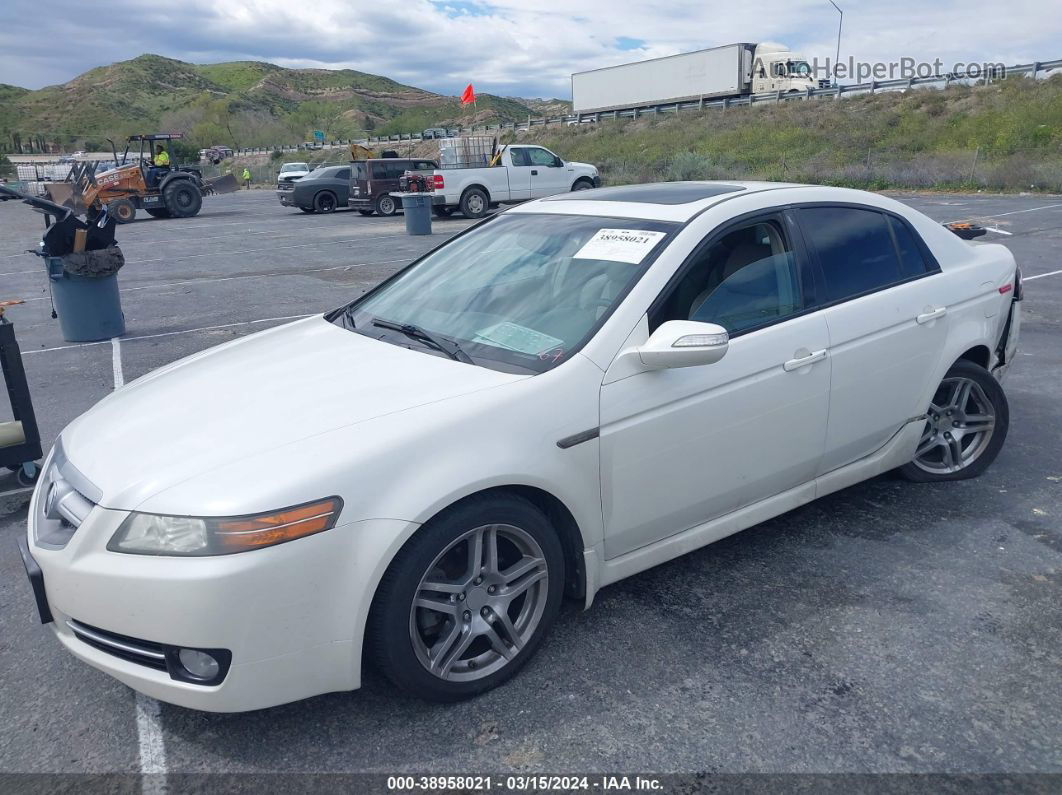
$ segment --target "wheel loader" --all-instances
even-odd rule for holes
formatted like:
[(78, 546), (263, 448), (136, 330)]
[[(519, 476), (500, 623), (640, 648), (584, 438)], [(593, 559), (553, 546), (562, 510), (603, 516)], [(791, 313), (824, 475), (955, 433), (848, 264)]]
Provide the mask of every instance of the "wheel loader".
[[(157, 218), (183, 218), (195, 216), (200, 210), (204, 192), (227, 193), (239, 189), (236, 180), (231, 175), (204, 182), (198, 169), (176, 166), (156, 167), (153, 163), (153, 151), (158, 142), (169, 142), (183, 137), (182, 133), (155, 133), (129, 136), (121, 159), (112, 140), (114, 167), (97, 174), (95, 163), (83, 161), (74, 165), (69, 182), (51, 184), (48, 190), (52, 201), (72, 208), (75, 212), (83, 213), (92, 221), (105, 206), (109, 215), (122, 224), (134, 220), (138, 208)], [(131, 162), (128, 151), (134, 143), (139, 144), (139, 156)]]

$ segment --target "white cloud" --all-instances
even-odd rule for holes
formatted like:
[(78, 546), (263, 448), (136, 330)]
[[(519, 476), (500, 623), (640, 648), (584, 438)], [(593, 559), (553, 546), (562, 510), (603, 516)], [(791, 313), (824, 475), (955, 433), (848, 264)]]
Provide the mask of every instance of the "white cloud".
[[(479, 90), (514, 95), (568, 96), (570, 72), (737, 41), (780, 41), (800, 49), (806, 56), (824, 59), (834, 52), (837, 14), (825, 0), (750, 3), (675, 1), (665, 4), (624, 5), (608, 0), (567, 0), (546, 5), (540, 0), (405, 0), (400, 4), (373, 4), (336, 0), (293, 3), (289, 0), (247, 0), (237, 3), (191, 0), (176, 4), (145, 4), (139, 0), (98, 0), (89, 12), (72, 0), (54, 0), (45, 19), (33, 0), (5, 0), (0, 9), (0, 81), (34, 87), (65, 80), (95, 65), (101, 54), (121, 60), (147, 51), (196, 62), (238, 59), (268, 60), (283, 65), (357, 69), (444, 93), (457, 93), (470, 80)], [(1040, 0), (998, 2), (946, 0), (933, 5), (907, 0), (883, 2), (841, 2), (846, 12), (841, 54), (865, 61), (894, 61), (906, 55), (922, 60), (1018, 62), (1062, 56), (1062, 17)], [(643, 42), (636, 50), (622, 50), (616, 40)]]

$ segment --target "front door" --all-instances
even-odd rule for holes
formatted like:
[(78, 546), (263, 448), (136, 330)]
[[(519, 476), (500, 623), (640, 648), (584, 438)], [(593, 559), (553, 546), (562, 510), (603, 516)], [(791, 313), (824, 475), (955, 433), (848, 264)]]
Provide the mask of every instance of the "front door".
[(792, 223), (779, 213), (741, 222), (710, 237), (692, 256), (682, 277), (659, 298), (645, 320), (651, 330), (666, 320), (689, 319), (721, 324), (732, 335), (729, 350), (720, 362), (705, 366), (643, 372), (602, 386), (600, 435), (606, 558), (614, 558), (814, 479), (824, 447), (830, 382), (827, 324), (821, 313), (806, 311), (803, 284), (807, 268), (801, 252), (793, 247)]
[(531, 162), (531, 188), (532, 198), (539, 198), (565, 192), (571, 189), (570, 175), (563, 162), (550, 151), (540, 147), (528, 147), (526, 150)]
[(507, 167), (510, 197), (514, 201), (523, 201), (531, 198), (531, 176), (532, 168), (527, 147), (510, 147), (508, 153), (512, 165)]

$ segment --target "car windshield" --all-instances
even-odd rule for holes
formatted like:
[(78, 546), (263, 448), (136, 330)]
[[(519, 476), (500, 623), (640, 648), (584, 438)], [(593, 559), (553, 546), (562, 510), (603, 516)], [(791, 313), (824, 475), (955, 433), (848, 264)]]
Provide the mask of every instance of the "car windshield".
[[(657, 221), (600, 217), (513, 213), (500, 215), (427, 255), (354, 303), (330, 316), (333, 322), (374, 338), (440, 355), (447, 353), (410, 337), (412, 332), (422, 331), (456, 345), (476, 364), (511, 372), (543, 372), (564, 361), (582, 347), (649, 266), (678, 224)], [(385, 321), (389, 328), (374, 325), (374, 321)]]
[(303, 163), (290, 163), (282, 166), (279, 173), (286, 173), (294, 171), (308, 171), (308, 166)]
[(809, 63), (805, 61), (797, 61), (795, 62), (789, 62), (789, 70), (791, 75), (806, 77), (811, 75), (811, 67)]

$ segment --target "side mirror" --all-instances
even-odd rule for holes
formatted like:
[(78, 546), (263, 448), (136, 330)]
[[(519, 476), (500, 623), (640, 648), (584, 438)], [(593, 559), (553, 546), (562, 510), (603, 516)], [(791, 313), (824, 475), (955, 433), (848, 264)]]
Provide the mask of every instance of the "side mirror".
[(711, 364), (721, 360), (728, 350), (729, 338), (727, 331), (717, 324), (692, 321), (673, 320), (663, 323), (636, 352), (643, 365), (655, 369), (678, 368)]

